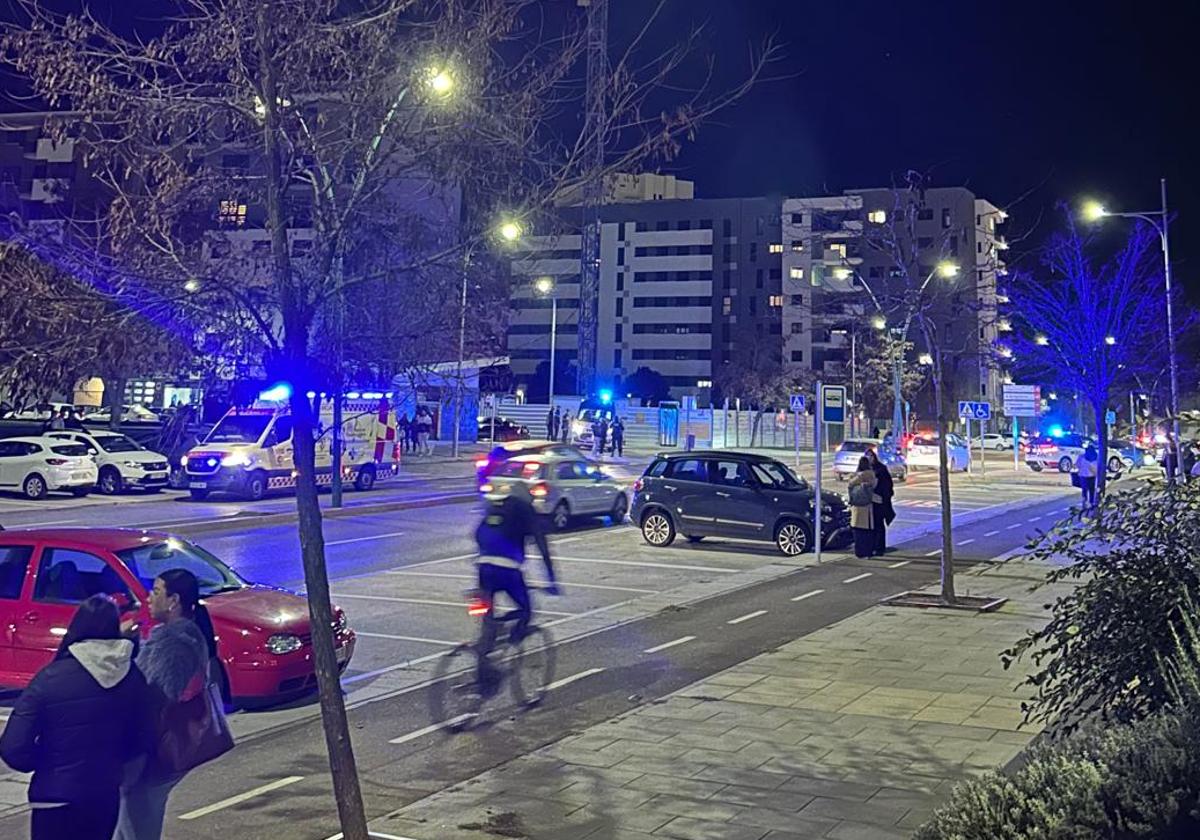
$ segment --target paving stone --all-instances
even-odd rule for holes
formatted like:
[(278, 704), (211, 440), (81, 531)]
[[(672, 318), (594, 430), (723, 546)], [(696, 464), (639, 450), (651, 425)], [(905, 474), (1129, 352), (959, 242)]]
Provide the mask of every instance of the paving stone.
[(683, 796), (660, 794), (644, 805), (645, 810), (656, 810), (661, 813), (713, 822), (727, 822), (733, 820), (747, 810), (742, 806), (714, 800), (699, 800)]
[[(806, 793), (782, 791), (778, 789), (769, 789), (730, 785), (713, 794), (710, 798), (716, 801), (727, 802), (748, 807), (768, 807), (793, 812), (799, 811), (816, 797)], [(781, 781), (788, 777), (780, 776)]]
[(884, 804), (874, 804), (822, 797), (817, 797), (800, 812), (801, 816), (868, 823), (875, 826), (892, 827), (908, 812), (909, 807)]
[(693, 778), (717, 782), (727, 785), (731, 785), (772, 790), (781, 786), (788, 778), (780, 774), (771, 773), (750, 769), (735, 768), (718, 766), (711, 766), (697, 773)]
[(684, 796), (698, 799), (707, 798), (725, 786), (721, 782), (703, 780), (692, 778), (679, 778), (650, 774), (646, 774), (629, 783), (627, 787), (639, 791)]
[(840, 823), (829, 830), (824, 836), (830, 840), (907, 840), (909, 832), (905, 830), (896, 828), (887, 828), (877, 825), (852, 822), (847, 822)]
[(835, 779), (809, 776), (797, 776), (790, 779), (780, 786), (780, 790), (806, 793), (816, 797), (836, 799), (854, 802), (866, 802), (880, 790), (879, 786)]
[(677, 817), (653, 832), (656, 837), (671, 837), (680, 840), (761, 840), (767, 834), (767, 830), (759, 827), (737, 825), (720, 822), (711, 822), (682, 817)]

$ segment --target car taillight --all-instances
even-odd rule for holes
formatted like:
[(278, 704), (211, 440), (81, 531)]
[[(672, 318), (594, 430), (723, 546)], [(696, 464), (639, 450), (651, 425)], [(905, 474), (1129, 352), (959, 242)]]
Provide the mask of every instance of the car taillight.
[(482, 469), (486, 468), (490, 464), (490, 460), (486, 458), (482, 458), (475, 461), (475, 465), (477, 469)]
[(549, 487), (543, 483), (534, 484), (530, 489), (530, 495), (536, 498), (545, 498), (549, 493)]
[(633, 489), (635, 493), (642, 491), (645, 485), (644, 481), (641, 477), (635, 480), (633, 485)]
[(54, 466), (62, 466), (67, 464), (69, 462), (65, 459), (61, 458), (46, 458), (46, 464)]

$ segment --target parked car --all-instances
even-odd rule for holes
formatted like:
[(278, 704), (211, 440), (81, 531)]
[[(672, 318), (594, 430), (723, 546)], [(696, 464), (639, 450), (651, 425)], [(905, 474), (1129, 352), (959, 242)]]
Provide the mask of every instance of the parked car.
[(842, 442), (834, 456), (833, 472), (839, 481), (846, 481), (857, 469), (859, 460), (868, 451), (875, 451), (880, 461), (886, 465), (894, 481), (903, 482), (907, 480), (908, 465), (904, 457), (894, 450), (883, 446), (883, 440), (872, 438), (851, 438)]
[(1026, 462), (1036, 473), (1052, 467), (1062, 473), (1070, 473), (1074, 468), (1076, 461), (1083, 453), (1089, 441), (1081, 435), (1074, 433), (1067, 433), (1057, 437), (1045, 436), (1032, 440), (1026, 451)]
[[(907, 454), (907, 462), (910, 469), (921, 467), (938, 468), (940, 464), (938, 441), (937, 437), (928, 435), (917, 435), (910, 441)], [(968, 470), (970, 459), (966, 441), (955, 433), (949, 433), (946, 438), (948, 467), (951, 472)]]
[(1013, 449), (1013, 443), (1011, 435), (1005, 435), (997, 433), (985, 433), (980, 439), (980, 444), (982, 449), (987, 450), (1001, 451)]
[[(274, 699), (301, 694), (316, 687), (308, 606), (305, 598), (279, 589), (249, 584), (205, 549), (168, 534), (126, 529), (57, 529), (3, 530), (0, 534), (0, 625), (13, 630), (0, 637), (0, 685), (21, 689), (52, 659), (79, 603), (95, 593), (109, 594), (119, 605), (124, 619), (131, 619), (145, 638), (152, 627), (147, 598), (156, 576), (169, 569), (184, 568), (196, 575), (216, 633), (220, 668), (217, 676), (227, 697), (235, 699)], [(333, 608), (337, 663), (344, 670), (353, 655), (356, 640), (342, 609)]]
[(29, 499), (43, 499), (50, 491), (67, 491), (76, 496), (86, 496), (95, 487), (98, 476), (97, 464), (84, 444), (46, 437), (16, 437), (0, 440), (0, 489), (19, 492)]
[(522, 440), (505, 443), (495, 447), (486, 455), (481, 457), (475, 461), (478, 482), (481, 484), (501, 466), (512, 458), (528, 454), (552, 453), (565, 457), (578, 457), (578, 452), (568, 445), (546, 440)]
[[(134, 422), (155, 423), (160, 422), (160, 417), (155, 412), (140, 404), (123, 405), (122, 422)], [(84, 421), (95, 423), (109, 423), (111, 416), (111, 407), (104, 406), (86, 415)]]
[(1153, 454), (1131, 441), (1109, 440), (1108, 445), (1108, 471), (1113, 474), (1127, 470), (1135, 470), (1147, 466), (1155, 466), (1156, 464)]
[(529, 429), (525, 426), (507, 418), (497, 417), (494, 422), (494, 435), (492, 417), (480, 417), (478, 421), (478, 441), (487, 441), (504, 442), (529, 439), (530, 435)]
[[(814, 490), (780, 461), (764, 456), (731, 451), (709, 454), (683, 453), (659, 454), (636, 483), (631, 518), (641, 529), (644, 540), (655, 547), (669, 546), (679, 534), (694, 543), (708, 536), (773, 542), (784, 555), (793, 556), (812, 550)], [(822, 546), (843, 546), (849, 539), (849, 511), (843, 499), (835, 493), (821, 493)]]
[(56, 402), (44, 402), (18, 409), (11, 409), (4, 415), (4, 419), (26, 421), (47, 421), (53, 417), (61, 414), (62, 409), (66, 408), (73, 412), (76, 411), (76, 407), (68, 403)]
[(629, 509), (629, 500), (623, 487), (596, 465), (572, 452), (568, 456), (553, 450), (536, 454), (525, 454), (510, 459), (498, 467), (479, 490), (485, 495), (514, 483), (521, 483), (527, 486), (537, 512), (548, 516), (554, 528), (560, 530), (566, 527), (574, 516), (611, 516), (614, 523), (623, 522)]
[(115, 495), (129, 488), (138, 488), (156, 492), (168, 484), (168, 460), (166, 456), (149, 450), (122, 434), (106, 431), (89, 429), (84, 431), (63, 431), (47, 432), (46, 437), (84, 444), (94, 457), (98, 468), (97, 490), (106, 495)]
[(614, 407), (610, 405), (598, 405), (589, 407), (581, 407), (576, 416), (571, 422), (570, 441), (578, 447), (591, 448), (594, 444), (593, 424), (602, 419), (611, 425), (617, 415)]

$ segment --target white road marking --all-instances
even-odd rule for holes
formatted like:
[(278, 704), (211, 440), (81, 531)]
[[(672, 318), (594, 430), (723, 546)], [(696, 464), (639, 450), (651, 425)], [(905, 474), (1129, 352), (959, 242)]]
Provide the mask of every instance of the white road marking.
[(928, 552), (923, 556), (927, 557), (932, 557), (941, 554), (942, 549), (935, 549), (935, 550)]
[(370, 671), (342, 678), (341, 683), (345, 686), (364, 680), (380, 676), (399, 670), (407, 669), (414, 665), (432, 661), (447, 654), (443, 651), (435, 653), (397, 663)]
[[(445, 601), (429, 599), (395, 597), (389, 596), (352, 594), (348, 593), (334, 593), (332, 597), (342, 599), (351, 599), (381, 601), (385, 602), (460, 608), (465, 608), (467, 604), (463, 601)], [(568, 616), (574, 616), (574, 613), (547, 610), (538, 608), (537, 612), (547, 615)]]
[(804, 600), (817, 595), (822, 594), (825, 590), (821, 589), (817, 589), (792, 598), (791, 601), (796, 602)]
[(14, 528), (38, 528), (63, 525), (80, 522), (82, 520), (72, 519), (70, 520), (62, 520), (43, 522), (38, 522), (22, 523), (10, 526)]
[(407, 641), (432, 644), (442, 646), (452, 647), (458, 644), (458, 642), (452, 641), (411, 636), (380, 633), (375, 633), (360, 631), (356, 631), (357, 637), (374, 638), (402, 641)]
[(642, 652), (648, 654), (659, 652), (694, 640), (696, 636), (685, 636), (675, 640), (649, 648)]
[(546, 690), (549, 691), (561, 688), (592, 675), (603, 672), (606, 669), (597, 667), (585, 670), (570, 676), (557, 680), (546, 685)]
[(726, 622), (729, 625), (736, 625), (763, 615), (767, 614), (768, 610), (757, 610)]
[[(561, 580), (558, 582), (565, 587), (595, 589), (638, 593), (643, 594), (659, 594), (659, 590), (610, 585), (590, 584)], [(477, 579), (475, 575), (442, 573), (415, 571), (411, 572), (400, 569), (385, 572), (386, 574), (419, 576), (472, 581)]]
[(570, 537), (558, 539), (551, 541), (555, 544), (565, 544), (579, 541), (583, 538), (579, 536)]
[(1037, 522), (1039, 521), (1044, 517), (1040, 516), (1035, 516), (1037, 517), (1032, 517), (1027, 521), (1032, 522)]
[(1005, 527), (1009, 530), (1020, 528), (1025, 523), (1015, 523)]
[(560, 561), (603, 564), (675, 570), (724, 573), (735, 573), (740, 570), (725, 567), (703, 566), (657, 563), (648, 562), (574, 557), (554, 557), (555, 562)]
[(193, 811), (180, 815), (179, 820), (193, 820), (238, 804), (266, 793), (292, 784), (306, 778), (302, 776), (289, 776), (236, 795)]
[[(375, 831), (369, 829), (368, 834), (369, 840), (416, 840), (413, 838), (405, 837), (397, 835), (388, 834)], [(340, 832), (325, 839), (328, 840), (343, 840), (344, 835)]]
[(969, 539), (962, 540), (956, 543), (957, 546), (962, 546), (970, 544), (976, 541), (974, 538), (967, 538)]
[(889, 565), (889, 569), (890, 568), (894, 569), (903, 567), (907, 565), (913, 561), (909, 560), (906, 560), (904, 561), (900, 561)]
[(423, 737), (440, 731), (447, 726), (452, 726), (463, 721), (469, 717), (468, 715), (460, 715), (443, 722), (430, 725), (396, 738), (389, 740), (388, 743), (396, 745), (413, 741)]
[(999, 533), (999, 531), (997, 530), (994, 530), (984, 533), (983, 537), (990, 537), (995, 535)]
[(327, 541), (325, 544), (327, 547), (389, 538), (403, 535), (406, 532), (392, 532), (390, 533), (331, 541)]
[(843, 584), (848, 584), (853, 583), (866, 578), (872, 576), (873, 573), (867, 572), (856, 576), (854, 576), (843, 581)]

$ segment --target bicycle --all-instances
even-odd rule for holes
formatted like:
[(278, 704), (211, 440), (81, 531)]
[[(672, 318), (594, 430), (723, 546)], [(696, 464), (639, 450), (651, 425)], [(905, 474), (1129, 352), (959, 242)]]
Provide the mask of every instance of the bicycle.
[[(530, 624), (521, 640), (514, 644), (508, 632), (500, 639), (499, 627), (495, 628), (495, 644), (487, 657), (480, 655), (488, 621), (498, 625), (515, 621), (515, 609), (498, 616), (492, 603), (476, 590), (469, 590), (467, 603), (468, 615), (481, 618), (480, 634), (476, 641), (460, 643), (437, 660), (430, 696), (432, 719), (446, 731), (456, 733), (470, 728), (478, 721), (483, 704), (499, 694), (507, 680), (514, 702), (519, 706), (530, 709), (542, 702), (554, 677), (555, 657), (552, 635), (545, 628)], [(531, 586), (530, 590), (546, 588)]]

